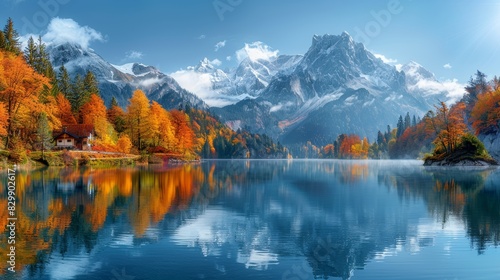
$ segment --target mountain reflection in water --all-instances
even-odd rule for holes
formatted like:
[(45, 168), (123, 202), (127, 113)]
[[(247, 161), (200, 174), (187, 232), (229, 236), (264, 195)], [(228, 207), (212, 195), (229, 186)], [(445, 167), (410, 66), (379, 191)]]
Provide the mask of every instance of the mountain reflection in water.
[[(406, 252), (416, 254), (425, 248), (435, 246), (437, 233), (444, 231), (447, 238), (466, 236), (476, 254), (482, 255), (490, 248), (496, 251), (500, 235), (500, 172), (496, 169), (440, 169), (425, 168), (415, 161), (237, 161), (213, 161), (169, 167), (165, 166), (115, 169), (42, 169), (17, 173), (17, 203), (16, 268), (23, 271), (22, 278), (45, 279), (111, 279), (123, 267), (137, 279), (236, 279), (273, 279), (350, 278), (364, 268), (369, 276), (370, 264)], [(5, 228), (7, 222), (6, 177), (0, 177), (0, 227)], [(1, 237), (0, 255), (5, 256), (8, 252), (6, 230)], [(7, 262), (1, 262), (2, 273), (6, 274)]]

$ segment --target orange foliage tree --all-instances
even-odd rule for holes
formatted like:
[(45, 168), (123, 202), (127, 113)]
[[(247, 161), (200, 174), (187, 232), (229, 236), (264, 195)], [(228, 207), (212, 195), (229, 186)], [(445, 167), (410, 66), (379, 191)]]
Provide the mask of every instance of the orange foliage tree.
[(38, 101), (41, 93), (44, 87), (49, 87), (49, 79), (35, 72), (25, 61), (22, 56), (18, 56), (0, 51), (0, 63), (3, 69), (0, 72), (0, 102), (4, 102), (8, 116), (6, 146), (9, 144), (9, 137), (14, 135), (15, 132), (19, 131), (23, 128), (23, 124), (18, 121), (23, 106), (27, 109), (35, 109), (31, 106), (30, 101)]
[(177, 147), (179, 152), (183, 152), (184, 153), (188, 152), (193, 148), (194, 144), (195, 136), (193, 131), (189, 125), (189, 117), (183, 112), (176, 110), (172, 110), (171, 114), (175, 131), (176, 138), (178, 139), (178, 143)]
[(177, 143), (174, 128), (172, 124), (170, 113), (163, 108), (160, 104), (153, 100), (151, 107), (151, 127), (153, 135), (152, 136), (152, 140), (153, 146), (161, 146), (165, 148), (169, 151), (172, 151), (175, 147)]
[(105, 146), (114, 145), (116, 141), (116, 133), (113, 127), (107, 120), (107, 110), (103, 100), (96, 94), (91, 94), (89, 100), (81, 107), (80, 112), (82, 119), (83, 124), (91, 124), (93, 125), (99, 142)]
[(132, 146), (133, 146), (131, 141), (129, 137), (125, 134), (122, 134), (119, 138), (117, 142), (116, 147), (117, 151), (123, 153), (130, 153)]
[(498, 132), (500, 129), (500, 88), (495, 89), (497, 90), (481, 94), (477, 96), (477, 101), (474, 106), (471, 112), (471, 117), (472, 125), (475, 131), (476, 135), (481, 133), (485, 134)]
[(58, 113), (57, 117), (60, 119), (62, 124), (75, 124), (77, 123), (71, 109), (71, 105), (68, 99), (61, 93), (60, 93), (56, 96), (56, 100), (58, 107)]
[(433, 141), (436, 146), (435, 152), (449, 153), (453, 152), (460, 142), (461, 137), (466, 133), (467, 128), (464, 122), (465, 103), (459, 102), (449, 109), (445, 102), (440, 102), (440, 106), (436, 106), (436, 112), (429, 111), (427, 114), (425, 119), (426, 123), (426, 129), (431, 132), (435, 133), (436, 137), (437, 138)]
[(334, 145), (332, 144), (327, 144), (323, 149), (323, 156), (326, 158), (334, 158), (334, 151), (335, 153)]
[(3, 102), (0, 102), (0, 136), (5, 136), (7, 135), (7, 131), (8, 115), (5, 105), (4, 106)]
[[(353, 135), (350, 135), (346, 136), (340, 144), (339, 152), (339, 156), (342, 158), (354, 158), (358, 157), (359, 152), (357, 152), (361, 150), (361, 142), (362, 144), (360, 137), (357, 135), (351, 134)], [(357, 144), (360, 145), (358, 149), (356, 146)]]

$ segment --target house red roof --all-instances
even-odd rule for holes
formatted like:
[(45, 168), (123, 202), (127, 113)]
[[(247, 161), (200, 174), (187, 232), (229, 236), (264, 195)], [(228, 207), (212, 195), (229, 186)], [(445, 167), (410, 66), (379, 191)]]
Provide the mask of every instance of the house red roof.
[(77, 124), (73, 125), (63, 125), (62, 130), (54, 131), (54, 135), (58, 136), (64, 133), (66, 133), (76, 138), (83, 138), (88, 137), (92, 133), (93, 137), (95, 133), (93, 125), (81, 124)]

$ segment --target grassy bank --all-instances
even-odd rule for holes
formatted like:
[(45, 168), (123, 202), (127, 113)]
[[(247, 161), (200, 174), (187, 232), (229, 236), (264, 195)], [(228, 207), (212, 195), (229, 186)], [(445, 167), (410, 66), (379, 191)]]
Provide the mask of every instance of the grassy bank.
[[(19, 164), (24, 167), (28, 168), (47, 165), (56, 167), (75, 166), (109, 167), (142, 165), (153, 164), (161, 164), (167, 161), (172, 162), (188, 162), (197, 160), (193, 155), (189, 157), (178, 154), (149, 154), (139, 155), (110, 152), (86, 151), (54, 151), (44, 152), (42, 157), (42, 152), (38, 151), (34, 152), (28, 152), (23, 160)], [(9, 152), (4, 150), (0, 150), (0, 168), (6, 168), (13, 163), (9, 161)]]
[[(87, 166), (104, 167), (127, 166), (133, 166), (142, 162), (141, 156), (129, 154), (115, 153), (84, 151), (56, 151), (44, 152), (42, 157), (42, 152), (36, 151), (38, 152), (32, 152), (27, 154), (25, 159), (21, 162), (19, 164), (27, 168), (41, 166), (45, 165), (58, 167), (71, 166)], [(0, 151), (0, 154), (2, 167), (6, 167), (12, 163), (8, 161), (9, 152), (5, 151)]]

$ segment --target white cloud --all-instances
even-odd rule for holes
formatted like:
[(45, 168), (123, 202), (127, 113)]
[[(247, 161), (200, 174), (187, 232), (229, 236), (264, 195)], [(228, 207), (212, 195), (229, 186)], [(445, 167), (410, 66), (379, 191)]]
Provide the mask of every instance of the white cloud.
[(460, 84), (456, 78), (451, 80), (446, 80), (442, 82), (435, 81), (431, 80), (421, 80), (415, 85), (412, 87), (424, 91), (428, 95), (438, 94), (444, 92), (448, 92), (447, 96), (449, 100), (448, 103), (450, 104), (454, 103), (463, 97), (465, 93), (464, 84)]
[(239, 62), (243, 61), (244, 59), (249, 58), (254, 61), (257, 60), (272, 60), (276, 58), (279, 54), (279, 50), (272, 50), (272, 48), (259, 41), (250, 44), (246, 44), (241, 50), (236, 51), (236, 57)]
[(128, 52), (127, 51), (125, 59), (128, 60), (132, 60), (141, 59), (144, 55), (143, 53), (139, 51), (132, 50)]
[(397, 64), (395, 65), (394, 65), (397, 71), (401, 71), (401, 70), (403, 66), (402, 64)]
[(201, 40), (206, 38), (206, 35), (203, 34), (199, 36), (198, 39)]
[(149, 87), (149, 86), (158, 84), (160, 81), (161, 83), (161, 79), (157, 77), (152, 78), (148, 79), (138, 82), (140, 86)]
[(92, 41), (104, 41), (104, 36), (99, 32), (87, 26), (80, 26), (78, 23), (71, 19), (64, 19), (56, 17), (52, 19), (48, 26), (46, 34), (42, 36), (43, 40), (48, 44), (52, 44), (73, 43), (78, 44), (84, 48), (87, 49)]
[(374, 56), (377, 58), (381, 59), (384, 63), (389, 64), (394, 64), (398, 62), (397, 59), (394, 59), (388, 58), (385, 56), (381, 54), (378, 54), (374, 53)]
[(446, 69), (451, 69), (452, 68), (451, 64), (448, 63), (442, 66)]
[(225, 47), (227, 41), (225, 40), (223, 41), (221, 41), (216, 44), (215, 47), (214, 46), (216, 52), (220, 50), (221, 48)]
[(231, 61), (232, 60), (232, 56), (227, 56), (226, 59), (227, 61)]

